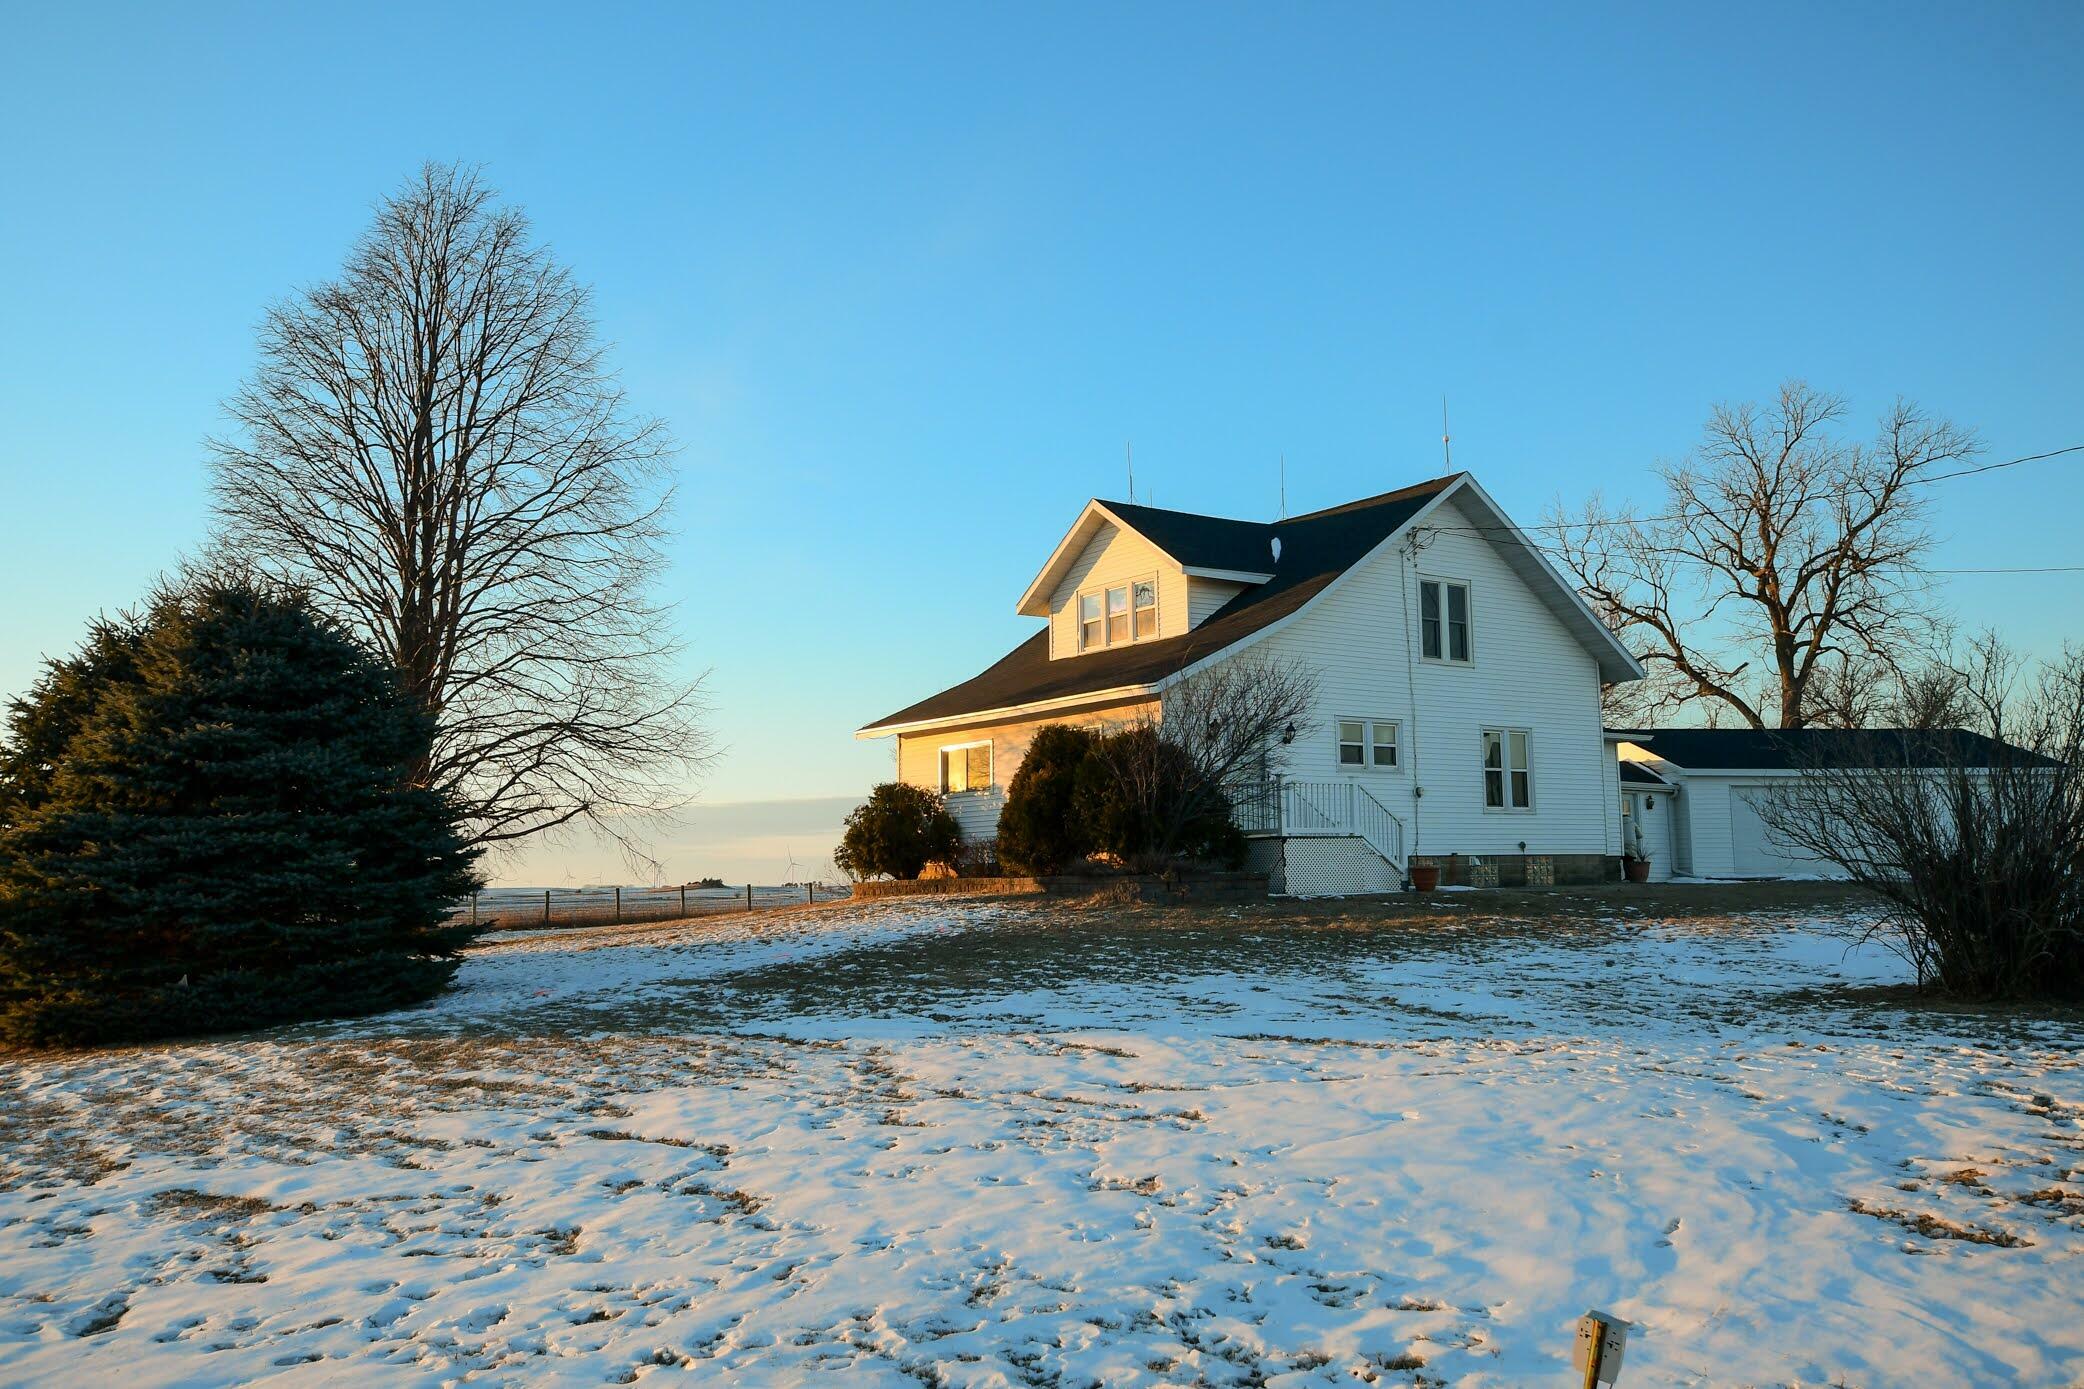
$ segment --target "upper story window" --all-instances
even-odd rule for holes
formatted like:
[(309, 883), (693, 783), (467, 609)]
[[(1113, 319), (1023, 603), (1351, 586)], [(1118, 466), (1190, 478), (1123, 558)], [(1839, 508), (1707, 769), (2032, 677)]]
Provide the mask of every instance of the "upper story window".
[(940, 790), (946, 794), (990, 789), (992, 782), (992, 742), (985, 741), (945, 746), (939, 749), (940, 773)]
[(1530, 733), (1517, 729), (1487, 728), (1482, 730), (1482, 758), (1485, 808), (1495, 810), (1531, 810)]
[(1341, 769), (1355, 769), (1371, 767), (1385, 770), (1398, 766), (1398, 724), (1388, 720), (1340, 719), (1337, 723), (1337, 759)]
[(1084, 651), (1155, 638), (1158, 634), (1158, 590), (1154, 577), (1078, 595), (1079, 649)]
[(1445, 580), (1425, 579), (1420, 583), (1422, 656), (1429, 660), (1466, 664), (1471, 662), (1470, 591), (1466, 583)]

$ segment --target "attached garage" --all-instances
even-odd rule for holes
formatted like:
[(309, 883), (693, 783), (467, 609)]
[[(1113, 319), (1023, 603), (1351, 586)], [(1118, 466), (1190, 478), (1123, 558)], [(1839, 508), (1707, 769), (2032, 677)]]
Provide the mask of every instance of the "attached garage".
[[(1878, 755), (1894, 766), (1940, 765), (1941, 758), (1999, 754), (2002, 745), (1965, 730), (1780, 730), (1663, 728), (1609, 731), (1621, 762), (1621, 786), (1648, 795), (1647, 776), (1668, 784), (1670, 813), (1661, 829), (1670, 835), (1669, 868), (1674, 875), (1707, 878), (1843, 877), (1837, 865), (1813, 859), (1777, 839), (1761, 810), (1775, 790), (1800, 779), (1807, 768), (1871, 766)], [(1653, 851), (1653, 876), (1664, 877)], [(1633, 833), (1624, 816), (1623, 834)]]
[(1813, 859), (1781, 841), (1771, 830), (1760, 808), (1773, 791), (1769, 785), (1730, 785), (1730, 875), (1742, 877), (1841, 876), (1836, 866)]

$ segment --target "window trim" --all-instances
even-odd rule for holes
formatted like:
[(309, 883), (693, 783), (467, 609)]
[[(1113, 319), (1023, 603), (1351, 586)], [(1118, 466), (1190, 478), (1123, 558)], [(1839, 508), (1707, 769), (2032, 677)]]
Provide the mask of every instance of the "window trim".
[[(965, 795), (985, 793), (995, 789), (995, 750), (992, 739), (984, 738), (949, 744), (939, 745), (936, 750), (936, 788), (942, 796)], [(986, 776), (982, 786), (967, 786), (959, 791), (948, 788), (947, 757), (950, 752), (966, 752), (980, 746), (986, 749)]]
[[(1534, 813), (1537, 807), (1532, 770), (1532, 730), (1526, 726), (1486, 725), (1479, 729), (1479, 767), (1481, 804), (1483, 813), (1517, 815)], [(1494, 734), (1499, 737), (1501, 752), (1500, 766), (1502, 803), (1494, 806), (1488, 799), (1488, 775), (1491, 770), (1485, 757), (1487, 739)], [(1526, 778), (1527, 804), (1513, 805), (1513, 776), (1516, 771)], [(1514, 767), (1512, 760), (1512, 739), (1515, 734), (1524, 740), (1525, 762), (1524, 767)]]
[[(1156, 576), (1146, 579), (1131, 580), (1130, 585), (1130, 641), (1155, 640), (1159, 634), (1158, 614), (1159, 604), (1159, 591)], [(1151, 631), (1147, 637), (1138, 631), (1138, 618), (1146, 608), (1136, 602), (1137, 589), (1148, 587), (1152, 601), (1147, 605), (1151, 618)]]
[[(1073, 617), (1076, 634), (1077, 650), (1081, 652), (1103, 648), (1105, 644), (1105, 623), (1104, 598), (1098, 591), (1090, 593), (1079, 593), (1073, 597)], [(1098, 615), (1090, 623), (1097, 633), (1097, 640), (1088, 643), (1086, 636), (1088, 621), (1085, 615), (1085, 605), (1089, 600), (1093, 603)]]
[[(1339, 715), (1332, 718), (1334, 770), (1340, 774), (1362, 772), (1388, 775), (1402, 773), (1401, 720), (1354, 715)], [(1344, 763), (1340, 755), (1344, 747), (1350, 745), (1342, 737), (1342, 725), (1358, 723), (1362, 729), (1362, 739), (1358, 745), (1362, 752), (1362, 760), (1355, 764)], [(1377, 764), (1372, 757), (1378, 742), (1377, 729), (1388, 729), (1390, 736), (1388, 745), (1392, 750), (1394, 760), (1388, 764)]]
[[(1140, 641), (1154, 641), (1162, 638), (1162, 590), (1157, 571), (1138, 576), (1108, 581), (1074, 594), (1069, 604), (1075, 636), (1075, 649), (1079, 654), (1130, 645)], [(1136, 633), (1136, 618), (1141, 610), (1136, 602), (1136, 590), (1139, 585), (1148, 585), (1152, 599), (1147, 609), (1151, 615), (1151, 633), (1142, 637)], [(1112, 637), (1110, 628), (1113, 616), (1108, 607), (1108, 596), (1115, 591), (1124, 591), (1126, 604), (1123, 615), (1125, 635), (1118, 639)], [(1084, 604), (1090, 598), (1099, 608), (1099, 638), (1089, 643), (1085, 636)]]
[[(1420, 659), (1429, 664), (1459, 668), (1473, 667), (1475, 663), (1474, 614), (1474, 586), (1471, 580), (1444, 576), (1420, 574), (1419, 582), (1418, 636)], [(1457, 659), (1451, 655), (1450, 608), (1447, 592), (1451, 588), (1459, 588), (1465, 593), (1467, 658)], [(1425, 591), (1429, 585), (1440, 590), (1440, 630), (1441, 654), (1437, 656), (1425, 655)]]

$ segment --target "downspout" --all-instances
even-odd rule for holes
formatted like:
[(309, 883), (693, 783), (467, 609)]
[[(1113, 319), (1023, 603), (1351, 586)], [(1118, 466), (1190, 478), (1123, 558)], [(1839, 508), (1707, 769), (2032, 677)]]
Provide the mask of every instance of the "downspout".
[(1400, 566), (1400, 605), (1403, 625), (1407, 688), (1411, 729), (1411, 757), (1412, 795), (1410, 809), (1412, 820), (1411, 846), (1406, 852), (1406, 877), (1410, 858), (1418, 852), (1421, 841), (1421, 818), (1422, 786), (1419, 779), (1422, 741), (1419, 730), (1419, 711), (1415, 691), (1415, 658), (1412, 647), (1408, 584), (1410, 567), (1415, 566), (1417, 555), (1415, 534), (1406, 539), (1404, 564)]

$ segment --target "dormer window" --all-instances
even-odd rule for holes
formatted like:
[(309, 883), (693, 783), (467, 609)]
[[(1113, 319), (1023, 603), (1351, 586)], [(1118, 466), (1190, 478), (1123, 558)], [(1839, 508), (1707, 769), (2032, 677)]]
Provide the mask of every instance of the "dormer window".
[(1157, 589), (1154, 581), (1142, 581), (1132, 585), (1134, 636), (1137, 641), (1157, 636)]
[(1078, 598), (1079, 650), (1087, 651), (1155, 638), (1158, 634), (1157, 584), (1153, 577), (1082, 594)]
[(1105, 594), (1107, 615), (1107, 643), (1111, 645), (1127, 642), (1130, 638), (1129, 589), (1125, 586), (1108, 589)]

